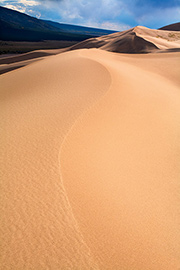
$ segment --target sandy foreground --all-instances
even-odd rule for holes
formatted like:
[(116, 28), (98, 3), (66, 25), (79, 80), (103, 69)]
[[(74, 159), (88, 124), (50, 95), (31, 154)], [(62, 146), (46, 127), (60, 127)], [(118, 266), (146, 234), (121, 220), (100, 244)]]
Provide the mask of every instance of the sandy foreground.
[(82, 49), (56, 55), (52, 55), (23, 67), (4, 74), (0, 76), (1, 146), (2, 165), (0, 207), (1, 214), (0, 233), (1, 253), (0, 270), (84, 270), (88, 269), (107, 270), (180, 270), (180, 221), (179, 217), (180, 205), (179, 185), (180, 169), (180, 52), (140, 55), (118, 54), (97, 49)]

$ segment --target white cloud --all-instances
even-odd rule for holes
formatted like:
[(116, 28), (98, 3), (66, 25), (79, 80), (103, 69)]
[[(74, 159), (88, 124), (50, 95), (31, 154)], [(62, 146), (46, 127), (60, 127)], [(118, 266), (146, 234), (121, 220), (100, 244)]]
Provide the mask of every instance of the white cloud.
[(129, 25), (125, 24), (121, 24), (109, 22), (104, 22), (99, 25), (100, 28), (112, 30), (123, 31), (128, 29), (131, 28)]
[(10, 0), (12, 1), (4, 0), (0, 0), (3, 1), (3, 6), (7, 8), (15, 10), (33, 16), (37, 18), (40, 18), (42, 13), (32, 8), (39, 5), (39, 2), (34, 0)]
[(164, 1), (158, 0), (117, 0), (0, 0), (2, 5), (37, 17), (38, 19), (42, 14), (42, 18), (71, 24), (84, 25), (94, 27), (117, 30), (124, 30), (132, 27), (138, 24), (155, 28), (178, 21), (180, 17), (180, 7), (174, 5), (175, 2), (179, 4), (180, 0), (171, 0), (173, 1), (165, 0)]
[(89, 27), (93, 27), (103, 29), (105, 29), (119, 31), (123, 31), (128, 29), (131, 28), (130, 26), (126, 24), (116, 23), (111, 22), (107, 21), (100, 23), (98, 23), (90, 21), (84, 24), (84, 25)]
[(23, 6), (36, 6), (40, 4), (41, 3), (37, 0), (1, 0), (2, 3), (5, 4), (10, 7), (10, 6), (12, 7), (13, 5), (13, 7), (18, 5), (18, 6), (22, 5)]
[(21, 6), (16, 6), (9, 4), (10, 5), (6, 4), (8, 5), (4, 5), (5, 7), (11, 9), (24, 13), (26, 10), (27, 9)]
[(19, 5), (20, 4), (23, 4), (25, 6), (35, 6), (39, 5), (39, 2), (38, 1), (30, 0), (18, 0)]
[(43, 3), (47, 8), (51, 6), (58, 12), (60, 17), (60, 21), (63, 22), (75, 24), (88, 26), (95, 27), (104, 27), (110, 29), (118, 30), (125, 27), (125, 26), (118, 22), (120, 18), (121, 14), (123, 10), (122, 6), (121, 1), (117, 0), (93, 0), (89, 1), (85, 0), (66, 0), (62, 1), (54, 1), (52, 6), (52, 1), (46, 1)]
[(39, 13), (35, 15), (37, 19), (40, 19), (41, 15), (41, 13)]
[(27, 12), (28, 15), (35, 17), (39, 19), (41, 17), (41, 13), (37, 11), (30, 9), (28, 9)]

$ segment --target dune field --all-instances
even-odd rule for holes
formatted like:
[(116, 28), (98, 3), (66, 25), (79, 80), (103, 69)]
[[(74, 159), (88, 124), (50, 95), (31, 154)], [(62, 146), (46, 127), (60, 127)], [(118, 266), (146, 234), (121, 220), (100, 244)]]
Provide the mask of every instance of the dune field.
[[(0, 234), (1, 251), (0, 270), (146, 270), (180, 270), (180, 224), (179, 220), (180, 202), (179, 190), (180, 166), (180, 51), (156, 53), (156, 47), (161, 46), (161, 50), (179, 48), (179, 38), (171, 40), (175, 45), (167, 48), (165, 38), (158, 38), (160, 46), (154, 42), (155, 37), (142, 27), (135, 30), (139, 36), (143, 35), (143, 41), (139, 47), (136, 46), (139, 39), (134, 38), (134, 30), (126, 33), (128, 40), (136, 40), (132, 47), (151, 50), (150, 54), (125, 54), (112, 52), (116, 42), (123, 43), (121, 38), (113, 43), (111, 37), (117, 33), (107, 36), (110, 41), (104, 48), (77, 48), (77, 50), (42, 52), (37, 52), (36, 57), (23, 56), (1, 59), (1, 70), (8, 69), (8, 64), (13, 70), (0, 75), (1, 125), (1, 146), (2, 166), (0, 208), (1, 213)], [(168, 36), (168, 30), (164, 37)]]

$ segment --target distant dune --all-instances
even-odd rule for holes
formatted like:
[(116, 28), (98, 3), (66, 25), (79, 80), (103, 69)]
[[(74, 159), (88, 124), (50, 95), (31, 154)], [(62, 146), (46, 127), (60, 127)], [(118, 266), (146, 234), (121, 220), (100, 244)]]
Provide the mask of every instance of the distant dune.
[(0, 74), (2, 74), (18, 68), (26, 66), (36, 61), (37, 61), (41, 60), (48, 56), (53, 55), (66, 51), (66, 49), (58, 49), (54, 50), (38, 50), (22, 54), (4, 57), (0, 59)]
[(92, 38), (88, 40), (86, 40), (71, 47), (72, 49), (91, 48), (98, 48), (109, 51), (113, 52), (124, 53), (147, 53), (159, 50), (166, 50), (174, 48), (180, 49), (180, 32), (171, 31), (155, 30), (150, 29), (140, 26), (136, 27), (126, 31), (115, 33), (108, 35), (96, 38)]
[(180, 52), (176, 52), (180, 46), (179, 32), (149, 29), (139, 26), (129, 30), (98, 38), (94, 38), (62, 50), (38, 51), (0, 59), (0, 71), (5, 73), (0, 76), (0, 127), (1, 131), (0, 144), (2, 158), (0, 184), (0, 241), (1, 245), (0, 270), (155, 270), (178, 270), (180, 266), (180, 224), (179, 220), (180, 204), (179, 186), (180, 172), (179, 166), (180, 160)]
[(180, 22), (178, 23), (176, 23), (165, 26), (160, 28), (159, 30), (175, 31), (180, 31)]
[(154, 30), (146, 28), (147, 27), (138, 26), (126, 31), (114, 33), (112, 34), (86, 40), (69, 47), (61, 49), (53, 50), (42, 50), (34, 51), (27, 53), (11, 57), (3, 57), (0, 61), (0, 74), (2, 74), (29, 64), (33, 62), (41, 59), (47, 56), (73, 50), (88, 48), (97, 48), (108, 51), (112, 52), (121, 53), (145, 53), (172, 52), (176, 52), (180, 51), (180, 31), (174, 31)]

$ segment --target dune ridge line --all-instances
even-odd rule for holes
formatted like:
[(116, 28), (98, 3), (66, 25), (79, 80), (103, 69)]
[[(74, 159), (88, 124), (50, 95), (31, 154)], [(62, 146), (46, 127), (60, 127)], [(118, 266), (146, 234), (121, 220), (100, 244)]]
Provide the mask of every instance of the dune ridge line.
[[(63, 182), (73, 208), (74, 215), (78, 221), (85, 240), (98, 262), (100, 268), (109, 270), (117, 266), (124, 269), (148, 269), (165, 269), (169, 270), (176, 269), (179, 264), (178, 252), (180, 245), (178, 238), (178, 224), (174, 222), (173, 215), (178, 216), (178, 201), (177, 197), (179, 170), (173, 170), (177, 168), (178, 161), (174, 147), (173, 142), (180, 131), (178, 125), (180, 115), (179, 102), (179, 91), (177, 86), (168, 79), (152, 71), (144, 71), (138, 65), (130, 64), (120, 57), (116, 59), (114, 54), (96, 50), (91, 50), (82, 52), (87, 56), (97, 59), (107, 67), (111, 74), (112, 82), (108, 92), (89, 110), (84, 112), (71, 128), (62, 145), (60, 155), (60, 163)], [(164, 157), (167, 151), (169, 160)]]
[[(74, 121), (83, 110), (101, 96), (108, 86), (110, 82), (109, 74), (103, 66), (95, 61), (83, 57), (76, 51), (53, 57), (1, 76), (2, 89), (1, 93), (2, 103), (5, 107), (4, 113), (6, 117), (5, 128), (9, 135), (5, 139), (3, 149), (5, 153), (9, 148), (9, 155), (5, 157), (6, 163), (3, 169), (5, 178), (3, 184), (5, 190), (9, 187), (9, 191), (2, 194), (4, 200), (1, 206), (5, 215), (4, 222), (1, 227), (1, 234), (4, 245), (4, 258), (1, 264), (3, 269), (7, 269), (12, 264), (21, 269), (29, 269), (33, 267), (37, 269), (44, 269), (44, 267), (51, 267), (57, 269), (98, 269), (98, 267), (88, 249), (77, 226), (67, 197), (60, 179), (58, 159), (59, 145)], [(14, 226), (21, 229), (15, 231), (11, 240), (11, 236)], [(26, 82), (25, 87), (21, 83), (22, 75)], [(23, 243), (19, 240), (18, 234), (22, 235)], [(16, 250), (21, 253), (21, 258), (16, 255)], [(100, 74), (100, 79), (96, 78), (96, 73)], [(19, 169), (12, 173), (14, 167)], [(14, 125), (18, 125), (18, 130)], [(33, 246), (37, 246), (36, 251)], [(20, 221), (17, 215), (21, 217)]]

